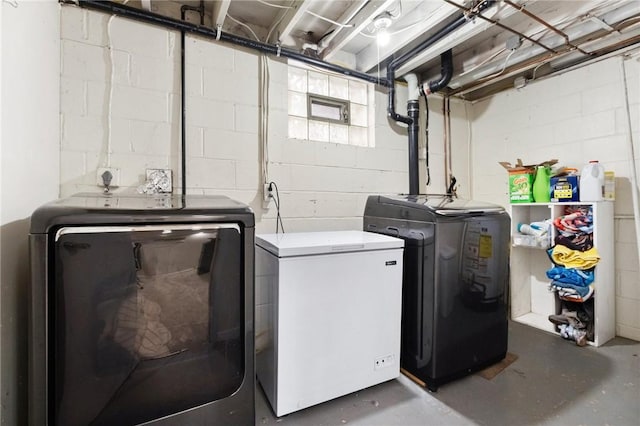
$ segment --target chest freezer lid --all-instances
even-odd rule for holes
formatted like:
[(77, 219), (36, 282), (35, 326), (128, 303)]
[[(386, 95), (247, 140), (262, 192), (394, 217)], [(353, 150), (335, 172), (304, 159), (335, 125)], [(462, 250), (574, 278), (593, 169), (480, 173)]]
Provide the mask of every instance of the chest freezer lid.
[(264, 234), (256, 235), (256, 245), (279, 257), (287, 257), (308, 255), (338, 253), (399, 248), (404, 247), (404, 241), (395, 237), (362, 231), (352, 231), (311, 232), (274, 234)]

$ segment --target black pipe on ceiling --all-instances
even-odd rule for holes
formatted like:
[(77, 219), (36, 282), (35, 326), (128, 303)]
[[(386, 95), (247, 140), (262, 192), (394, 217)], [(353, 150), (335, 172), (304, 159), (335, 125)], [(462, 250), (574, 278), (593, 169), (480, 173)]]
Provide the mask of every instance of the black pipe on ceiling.
[[(395, 70), (410, 59), (442, 38), (456, 30), (474, 17), (462, 11), (456, 19), (410, 50), (391, 61), (387, 67), (387, 79), (381, 78), (326, 62), (319, 59), (310, 57), (283, 47), (240, 37), (200, 25), (200, 26), (110, 1), (84, 0), (60, 0), (61, 2), (75, 4), (85, 8), (97, 10), (121, 16), (180, 31), (184, 34), (191, 33), (259, 51), (264, 53), (296, 60), (311, 65), (333, 72), (383, 86), (388, 88), (388, 116), (396, 122), (401, 122), (410, 126), (417, 125), (419, 110), (414, 105), (407, 108), (413, 112), (408, 116), (403, 116), (395, 112)], [(409, 171), (410, 179), (410, 193), (418, 194), (417, 135), (417, 127), (412, 127), (409, 151), (410, 163)], [(485, 0), (475, 5), (474, 12), (477, 14), (496, 3), (496, 0)]]
[[(310, 57), (287, 48), (240, 37), (201, 25), (197, 25), (121, 4), (110, 1), (84, 0), (78, 0), (77, 5), (86, 8), (105, 12), (124, 17), (130, 18), (176, 30), (191, 33), (259, 51), (260, 52), (295, 60), (333, 72), (387, 87), (389, 83), (385, 78), (381, 78), (326, 62), (319, 59)], [(77, 4), (75, 0), (61, 0), (66, 3)]]
[[(471, 20), (474, 17), (460, 11), (458, 16), (451, 22), (417, 45), (399, 57), (391, 61), (387, 67), (387, 80), (390, 84), (389, 89), (388, 116), (396, 121), (409, 124), (410, 118), (402, 116), (396, 113), (395, 108), (395, 88), (393, 84), (395, 80), (395, 73), (396, 69), (411, 59), (416, 55), (459, 28)], [(496, 0), (485, 0), (477, 5), (474, 11), (478, 14), (495, 4)]]
[(428, 90), (425, 94), (435, 93), (447, 86), (453, 75), (453, 58), (452, 51), (451, 49), (441, 54), (441, 75), (439, 79), (430, 81), (427, 84)]
[[(461, 12), (456, 19), (452, 22), (406, 53), (395, 59), (387, 66), (387, 80), (391, 82), (395, 81), (395, 70), (413, 57), (447, 35), (456, 30), (467, 22), (466, 16)], [(388, 110), (388, 116), (395, 121), (410, 124), (411, 120), (409, 117), (398, 114), (395, 110), (395, 88), (393, 84), (389, 87)]]
[[(388, 116), (396, 122), (401, 122), (408, 125), (409, 181), (409, 195), (419, 195), (418, 127), (419, 107), (418, 101), (409, 100), (407, 106), (408, 116), (404, 116), (395, 112), (395, 73), (396, 69), (427, 48), (467, 23), (473, 17), (461, 12), (452, 22), (442, 28), (413, 48), (391, 61), (387, 67), (387, 81), (390, 82), (388, 97)], [(453, 73), (452, 58), (452, 51), (450, 50), (441, 54), (441, 77), (437, 80), (429, 83), (431, 94), (447, 85)], [(493, 5), (496, 1), (485, 0), (476, 6), (474, 12), (479, 13)], [(431, 85), (435, 89), (431, 91)]]

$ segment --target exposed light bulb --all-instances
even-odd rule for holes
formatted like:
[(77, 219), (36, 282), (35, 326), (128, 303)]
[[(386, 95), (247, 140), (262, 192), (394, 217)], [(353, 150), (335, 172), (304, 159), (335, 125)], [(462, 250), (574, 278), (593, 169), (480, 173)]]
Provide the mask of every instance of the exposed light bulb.
[(390, 35), (386, 29), (382, 28), (382, 29), (378, 30), (376, 36), (377, 40), (377, 44), (380, 46), (384, 46), (388, 44), (390, 40)]
[(391, 26), (392, 22), (391, 16), (385, 11), (384, 13), (376, 17), (373, 22), (374, 27), (378, 45), (380, 46), (384, 46), (388, 44), (390, 40), (390, 35), (387, 29)]

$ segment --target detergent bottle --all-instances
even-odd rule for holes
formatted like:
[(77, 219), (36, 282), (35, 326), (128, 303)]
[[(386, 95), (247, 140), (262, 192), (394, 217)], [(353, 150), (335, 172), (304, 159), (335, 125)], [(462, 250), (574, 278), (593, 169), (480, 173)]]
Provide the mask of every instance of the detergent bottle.
[(604, 168), (597, 160), (592, 160), (582, 169), (579, 182), (580, 196), (580, 201), (602, 201), (604, 196), (605, 172)]
[(535, 202), (550, 202), (550, 167), (545, 165), (541, 165), (536, 167), (536, 173), (533, 185), (533, 197)]

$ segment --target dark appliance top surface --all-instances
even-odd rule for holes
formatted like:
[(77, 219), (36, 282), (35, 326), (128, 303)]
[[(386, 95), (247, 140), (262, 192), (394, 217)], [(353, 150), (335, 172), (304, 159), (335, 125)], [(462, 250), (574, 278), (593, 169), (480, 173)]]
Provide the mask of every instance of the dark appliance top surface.
[(246, 205), (224, 196), (211, 196), (160, 194), (153, 195), (81, 193), (48, 203), (35, 210), (31, 217), (31, 225), (30, 230), (31, 234), (45, 233), (57, 225), (114, 224), (122, 224), (139, 223), (143, 221), (153, 223), (207, 221), (220, 220), (240, 222), (246, 226), (253, 227), (255, 222), (252, 210)]
[[(427, 211), (440, 215), (451, 215), (471, 213), (475, 214), (482, 213), (500, 213), (504, 211), (503, 207), (495, 204), (479, 201), (456, 198), (451, 197), (447, 195), (427, 195), (425, 194), (415, 195), (399, 194), (401, 195), (387, 196), (378, 195), (369, 197), (368, 208), (373, 211), (372, 204), (376, 204), (382, 207), (383, 205), (417, 209)], [(364, 214), (370, 214), (375, 212), (371, 211)]]

